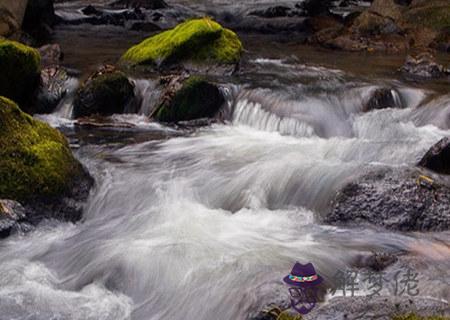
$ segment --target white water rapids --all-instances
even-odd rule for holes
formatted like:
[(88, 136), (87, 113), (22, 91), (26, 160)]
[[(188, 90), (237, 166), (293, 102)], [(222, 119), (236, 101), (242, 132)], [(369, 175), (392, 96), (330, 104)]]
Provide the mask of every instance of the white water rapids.
[[(191, 135), (131, 144), (86, 144), (76, 153), (96, 179), (96, 185), (85, 208), (83, 221), (77, 223), (45, 222), (29, 234), (13, 236), (0, 242), (0, 319), (96, 319), (171, 319), (176, 320), (205, 319), (246, 319), (267, 304), (287, 297), (288, 293), (281, 280), (289, 271), (295, 261), (313, 262), (318, 272), (330, 282), (337, 269), (344, 270), (354, 256), (374, 251), (412, 251), (418, 247), (431, 247), (435, 240), (446, 235), (403, 234), (364, 228), (339, 228), (320, 224), (321, 213), (325, 212), (336, 191), (346, 180), (370, 167), (414, 165), (427, 149), (445, 135), (449, 135), (448, 127), (440, 126), (450, 107), (450, 98), (444, 97), (427, 105), (436, 116), (425, 115), (418, 105), (430, 93), (394, 84), (405, 108), (381, 110), (365, 113), (360, 112), (364, 101), (378, 84), (361, 83), (356, 85), (338, 71), (313, 68), (289, 71), (282, 64), (275, 67), (279, 87), (263, 74), (251, 85), (232, 86), (232, 119), (230, 123), (204, 128)], [(442, 279), (449, 279), (450, 262), (437, 257), (430, 250), (417, 257), (424, 278), (420, 285), (421, 294), (449, 300), (448, 285)], [(259, 61), (263, 70), (273, 67), (273, 61)]]

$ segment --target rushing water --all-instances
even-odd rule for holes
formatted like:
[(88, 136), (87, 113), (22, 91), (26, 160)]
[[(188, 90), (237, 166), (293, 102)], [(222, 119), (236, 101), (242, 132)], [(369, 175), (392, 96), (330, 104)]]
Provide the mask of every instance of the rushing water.
[[(419, 284), (421, 295), (450, 301), (449, 232), (427, 234), (415, 233), (405, 234), (369, 228), (345, 228), (322, 225), (320, 221), (340, 186), (371, 168), (412, 166), (437, 140), (449, 135), (450, 97), (426, 88), (409, 86), (397, 80), (373, 79), (322, 66), (301, 63), (295, 59), (270, 59), (260, 57), (247, 62), (239, 79), (222, 80), (221, 86), (228, 96), (228, 121), (201, 129), (193, 133), (166, 127), (147, 120), (155, 94), (153, 81), (138, 79), (134, 80), (142, 101), (140, 115), (115, 115), (110, 120), (133, 123), (136, 128), (94, 132), (70, 132), (72, 143), (81, 147), (75, 152), (96, 179), (96, 185), (85, 207), (83, 222), (75, 224), (46, 221), (28, 234), (12, 236), (0, 243), (0, 319), (134, 319), (224, 319), (245, 319), (270, 303), (285, 299), (288, 293), (281, 280), (295, 261), (313, 262), (318, 272), (331, 284), (336, 270), (345, 270), (356, 257), (375, 251), (402, 252), (412, 256), (408, 264), (420, 273)], [(398, 108), (365, 113), (361, 110), (373, 91), (381, 87), (390, 87)], [(43, 119), (72, 131), (70, 94), (54, 114)], [(388, 268), (386, 276), (390, 280), (403, 264)], [(82, 61), (69, 52), (69, 63)], [(392, 295), (392, 288), (386, 287), (382, 293)]]

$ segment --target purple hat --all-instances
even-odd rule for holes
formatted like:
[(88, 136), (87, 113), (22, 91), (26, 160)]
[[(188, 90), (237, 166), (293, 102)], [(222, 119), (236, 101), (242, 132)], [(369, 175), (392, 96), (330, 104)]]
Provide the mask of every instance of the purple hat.
[(314, 266), (310, 263), (303, 265), (298, 262), (296, 262), (290, 274), (283, 278), (284, 282), (289, 285), (299, 287), (311, 287), (316, 286), (323, 282), (323, 278), (316, 274)]

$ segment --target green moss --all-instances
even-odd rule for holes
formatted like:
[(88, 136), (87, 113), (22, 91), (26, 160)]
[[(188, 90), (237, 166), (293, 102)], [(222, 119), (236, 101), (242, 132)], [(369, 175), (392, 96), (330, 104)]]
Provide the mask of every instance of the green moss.
[(38, 51), (32, 48), (14, 41), (0, 39), (0, 95), (10, 98), (20, 104), (26, 105), (30, 100), (39, 83), (40, 63), (40, 55)]
[(162, 105), (157, 113), (156, 118), (157, 120), (165, 122), (173, 122), (191, 120), (202, 118), (211, 117), (215, 115), (223, 104), (224, 99), (219, 89), (214, 85), (200, 77), (191, 77), (183, 83), (183, 87), (177, 92), (169, 105)]
[(450, 317), (437, 316), (433, 316), (425, 317), (414, 314), (409, 314), (407, 315), (401, 315), (395, 316), (391, 319), (394, 320), (450, 320)]
[(124, 73), (116, 71), (114, 72), (102, 74), (87, 82), (79, 91), (74, 102), (74, 116), (77, 117), (87, 116), (94, 114), (110, 115), (116, 113), (124, 113), (124, 108), (134, 96), (134, 88)]
[(5, 97), (0, 97), (0, 197), (20, 201), (25, 201), (41, 197), (48, 197), (60, 195), (69, 190), (73, 178), (81, 173), (82, 167), (73, 156), (66, 140), (60, 132), (22, 112), (15, 103)]
[(180, 24), (173, 29), (161, 33), (145, 40), (139, 44), (131, 48), (123, 55), (122, 60), (135, 65), (152, 65), (157, 66), (177, 63), (186, 60), (191, 60), (195, 62), (200, 62), (211, 61), (221, 63), (235, 63), (240, 60), (242, 45), (236, 34), (229, 30), (224, 28), (216, 22), (208, 18), (190, 20)]
[(411, 24), (415, 25), (419, 25), (431, 28), (438, 31), (446, 28), (450, 27), (450, 5), (426, 5), (422, 7), (414, 8), (408, 11), (406, 15), (406, 20)]

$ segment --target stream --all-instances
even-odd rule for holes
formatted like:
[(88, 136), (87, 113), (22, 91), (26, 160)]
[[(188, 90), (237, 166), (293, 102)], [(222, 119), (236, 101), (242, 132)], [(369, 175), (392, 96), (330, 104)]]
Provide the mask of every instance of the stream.
[[(70, 118), (70, 100), (52, 115), (39, 117), (60, 128), (67, 134), (76, 155), (97, 181), (85, 206), (83, 220), (76, 224), (46, 220), (30, 233), (13, 236), (0, 242), (0, 307), (2, 319), (117, 319), (149, 320), (158, 319), (248, 319), (267, 305), (288, 299), (289, 293), (282, 280), (296, 261), (313, 263), (318, 273), (332, 285), (336, 271), (348, 269), (356, 257), (379, 251), (409, 255), (408, 265), (419, 273), (420, 295), (450, 301), (449, 232), (431, 233), (403, 233), (365, 226), (349, 228), (325, 225), (321, 222), (337, 192), (344, 184), (374, 168), (414, 166), (431, 146), (445, 136), (450, 136), (448, 82), (406, 83), (399, 78), (394, 69), (401, 59), (360, 54), (332, 54), (328, 51), (275, 42), (270, 39), (243, 35), (244, 46), (249, 49), (239, 75), (216, 79), (226, 94), (226, 121), (193, 131), (165, 126), (148, 121), (151, 80), (135, 79), (136, 88), (143, 100), (139, 114), (112, 116), (111, 121), (131, 123), (132, 127), (89, 129), (77, 127)], [(143, 38), (141, 33), (118, 32), (110, 38), (101, 35), (101, 27), (63, 26), (54, 35), (66, 53), (65, 64), (82, 71), (84, 77), (98, 64), (115, 60), (127, 47)], [(383, 87), (391, 87), (399, 108), (361, 112), (372, 91)], [(405, 265), (398, 263), (385, 271), (389, 280)], [(391, 296), (394, 283), (390, 281), (382, 293)], [(70, 43), (73, 37), (90, 41)], [(357, 294), (364, 295), (366, 288), (362, 287)]]

